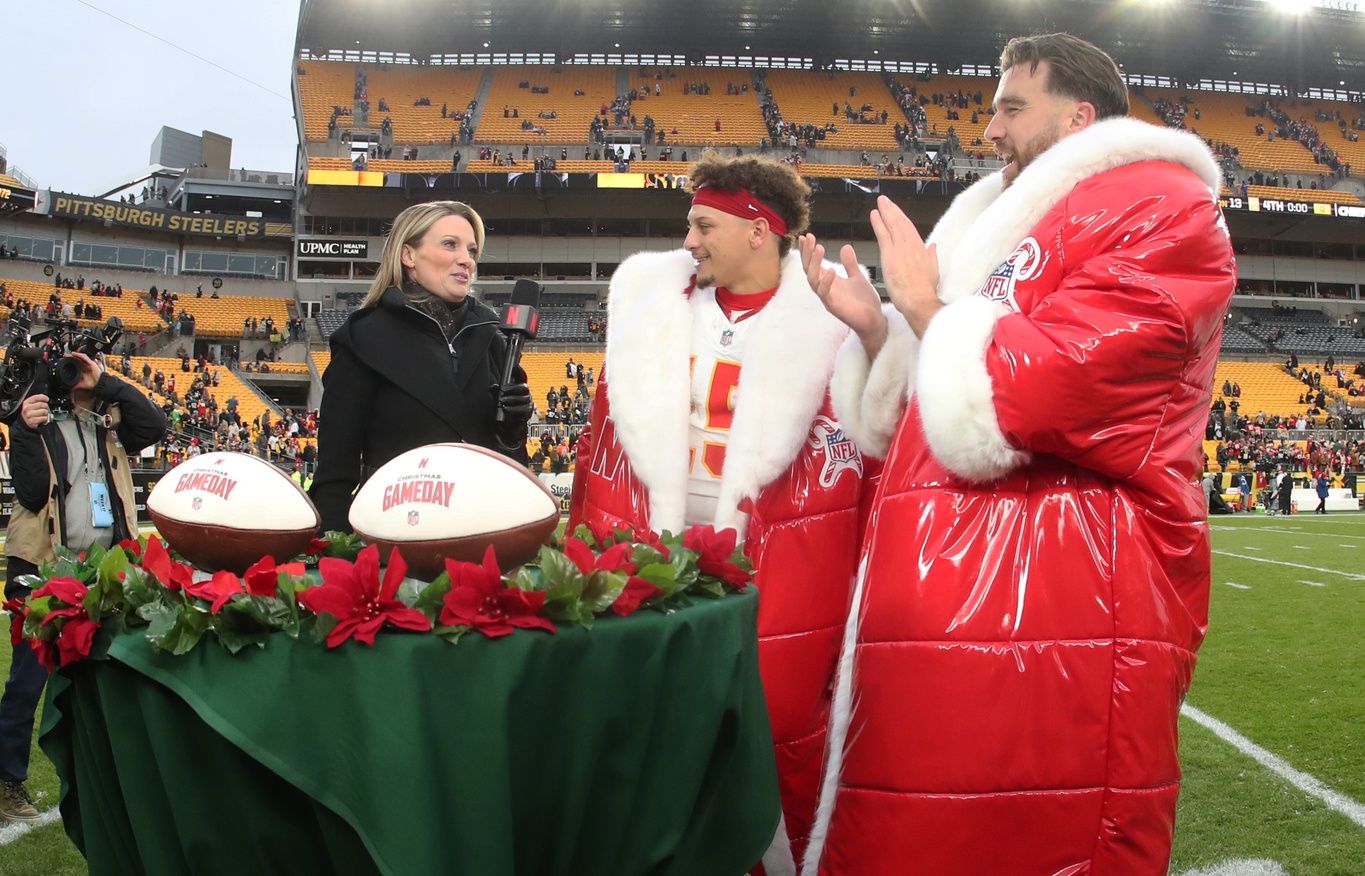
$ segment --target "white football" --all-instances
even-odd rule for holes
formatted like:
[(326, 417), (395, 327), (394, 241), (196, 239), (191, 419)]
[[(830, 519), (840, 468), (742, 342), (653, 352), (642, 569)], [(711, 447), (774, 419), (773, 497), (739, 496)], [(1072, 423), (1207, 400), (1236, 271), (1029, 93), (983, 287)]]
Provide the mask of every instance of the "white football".
[(509, 570), (532, 559), (559, 522), (559, 503), (535, 475), (517, 462), (490, 450), (470, 444), (444, 443), (422, 446), (399, 455), (378, 469), (357, 492), (349, 512), (350, 525), (366, 542), (379, 545), (384, 558), (396, 546), (415, 577), (430, 578), (441, 573), (446, 558), (480, 563), (488, 546), (493, 544), (501, 569)]
[(278, 468), (257, 457), (241, 453), (213, 452), (188, 459), (166, 473), (154, 486), (147, 498), (146, 508), (162, 537), (179, 553), (199, 567), (211, 571), (225, 569), (240, 574), (265, 555), (284, 562), (300, 553), (318, 533), (321, 516), (300, 486)]

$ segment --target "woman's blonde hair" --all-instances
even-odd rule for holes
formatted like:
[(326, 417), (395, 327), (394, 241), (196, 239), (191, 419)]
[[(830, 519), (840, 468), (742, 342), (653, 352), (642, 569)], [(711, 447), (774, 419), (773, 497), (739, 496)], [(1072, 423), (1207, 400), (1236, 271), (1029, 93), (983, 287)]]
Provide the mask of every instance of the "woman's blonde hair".
[(435, 201), (410, 206), (395, 218), (384, 247), (379, 268), (367, 294), (360, 306), (364, 308), (375, 306), (385, 291), (392, 286), (403, 289), (407, 279), (401, 256), (403, 245), (415, 246), (436, 222), (447, 216), (459, 216), (467, 220), (473, 228), (478, 255), (482, 255), (485, 236), (484, 224), (478, 213), (466, 203), (455, 201)]

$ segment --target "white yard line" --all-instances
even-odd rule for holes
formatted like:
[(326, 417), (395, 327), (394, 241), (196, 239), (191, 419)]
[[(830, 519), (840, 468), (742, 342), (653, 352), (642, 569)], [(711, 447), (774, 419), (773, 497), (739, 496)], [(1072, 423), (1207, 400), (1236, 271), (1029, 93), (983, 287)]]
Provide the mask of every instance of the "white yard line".
[(1242, 590), (1248, 590), (1252, 589), (1251, 586), (1238, 583), (1236, 582), (1229, 581), (1225, 582), (1226, 587), (1227, 586)]
[(1187, 703), (1182, 706), (1181, 714), (1201, 725), (1301, 791), (1320, 800), (1331, 809), (1345, 816), (1360, 827), (1365, 828), (1365, 805), (1331, 788), (1313, 776), (1296, 769), (1281, 758), (1250, 740), (1226, 724)]
[(1326, 587), (1327, 585), (1323, 583), (1314, 581), (1304, 580), (1300, 579), (1299, 583), (1308, 585), (1316, 587)]
[(1193, 870), (1184, 871), (1178, 876), (1288, 876), (1287, 871), (1277, 862), (1267, 859), (1233, 859), (1214, 865)]
[(1365, 580), (1365, 575), (1288, 562), (1246, 555), (1220, 550), (1212, 550), (1213, 554), (1248, 560), (1256, 562), (1279, 565), (1340, 576), (1354, 580)]
[[(1302, 530), (1295, 530), (1264, 527), (1253, 530), (1247, 529), (1244, 531), (1260, 533), (1266, 532), (1301, 535), (1303, 534)], [(1360, 535), (1340, 534), (1330, 534), (1328, 537), (1335, 538), (1365, 539), (1365, 536)]]
[(42, 812), (38, 821), (27, 823), (18, 822), (6, 824), (0, 831), (0, 846), (7, 845), (21, 838), (36, 829), (52, 824), (61, 820), (61, 815), (58, 807), (54, 806)]

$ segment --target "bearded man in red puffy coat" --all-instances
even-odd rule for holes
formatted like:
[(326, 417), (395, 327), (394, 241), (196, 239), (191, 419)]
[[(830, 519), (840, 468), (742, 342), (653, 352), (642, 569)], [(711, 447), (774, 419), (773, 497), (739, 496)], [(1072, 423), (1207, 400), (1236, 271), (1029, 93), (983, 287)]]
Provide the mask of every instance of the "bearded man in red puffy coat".
[(804, 874), (979, 876), (1165, 876), (1180, 780), (1177, 752), (1178, 713), (1207, 624), (1211, 548), (1200, 482), (1201, 442), (1225, 311), (1235, 284), (1231, 240), (1215, 199), (1221, 176), (1206, 146), (1192, 135), (1127, 119), (1127, 90), (1113, 61), (1093, 45), (1066, 34), (1013, 40), (1005, 49), (988, 137), (1008, 164), (955, 199), (926, 245), (905, 215), (884, 197), (872, 217), (894, 311), (885, 318), (868, 283), (836, 276), (821, 266), (822, 249), (808, 236), (800, 244), (810, 281), (825, 304), (855, 331), (835, 373), (834, 411), (865, 450), (887, 454), (839, 665), (828, 772), (803, 869)]
[(789, 167), (755, 157), (725, 159), (711, 153), (690, 169), (694, 196), (683, 250), (635, 254), (620, 265), (611, 281), (605, 367), (578, 451), (569, 523), (677, 532), (694, 524), (734, 530), (757, 569), (759, 660), (775, 743), (783, 819), (764, 862), (768, 876), (795, 872), (815, 811), (835, 666), (847, 615), (864, 515), (879, 464), (859, 453), (831, 413), (828, 379), (848, 329), (812, 296), (794, 240), (808, 224), (810, 187)]

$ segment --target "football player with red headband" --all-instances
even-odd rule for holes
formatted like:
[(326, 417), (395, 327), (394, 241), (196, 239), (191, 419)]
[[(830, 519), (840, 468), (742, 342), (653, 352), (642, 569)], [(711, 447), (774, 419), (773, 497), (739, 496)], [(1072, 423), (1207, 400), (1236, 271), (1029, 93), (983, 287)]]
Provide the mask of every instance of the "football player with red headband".
[(862, 455), (845, 435), (830, 406), (828, 379), (848, 328), (827, 313), (811, 291), (793, 242), (808, 227), (810, 188), (790, 167), (759, 157), (724, 158), (709, 152), (691, 170), (692, 199), (683, 250), (638, 253), (622, 263), (611, 280), (606, 358), (588, 425), (580, 439), (569, 523), (675, 532), (696, 524), (734, 530), (757, 569), (759, 657), (776, 748), (783, 817), (763, 862), (768, 875), (794, 872), (813, 820), (829, 709), (831, 682), (848, 608), (864, 514), (880, 464)]

